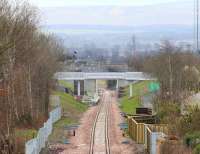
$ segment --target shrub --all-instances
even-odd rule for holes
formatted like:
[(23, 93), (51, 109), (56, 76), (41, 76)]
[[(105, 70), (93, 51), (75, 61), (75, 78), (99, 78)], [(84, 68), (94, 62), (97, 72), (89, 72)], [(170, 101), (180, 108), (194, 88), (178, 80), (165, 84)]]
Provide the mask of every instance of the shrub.
[(16, 121), (17, 126), (29, 126), (29, 127), (33, 125), (33, 120), (30, 114), (25, 114), (23, 115), (22, 115), (18, 118), (20, 119)]
[(200, 109), (196, 107), (190, 109), (188, 114), (183, 116), (182, 118), (181, 116), (179, 123), (178, 122), (179, 127), (179, 131), (181, 136), (185, 136), (185, 134), (189, 133), (191, 134), (193, 132), (198, 132), (200, 129)]
[(198, 146), (197, 144), (195, 148), (194, 148), (192, 153), (195, 154), (200, 154), (200, 144), (198, 144)]
[(180, 115), (180, 105), (177, 103), (169, 101), (163, 100), (158, 96), (159, 97), (155, 98), (153, 103), (154, 105), (154, 109), (157, 113), (157, 114), (161, 120), (164, 120), (166, 116), (167, 117), (168, 117), (173, 114), (174, 115)]
[(198, 144), (199, 144), (200, 138), (200, 131), (196, 131), (198, 132), (187, 133), (184, 138), (184, 140), (187, 146), (189, 146), (193, 148)]

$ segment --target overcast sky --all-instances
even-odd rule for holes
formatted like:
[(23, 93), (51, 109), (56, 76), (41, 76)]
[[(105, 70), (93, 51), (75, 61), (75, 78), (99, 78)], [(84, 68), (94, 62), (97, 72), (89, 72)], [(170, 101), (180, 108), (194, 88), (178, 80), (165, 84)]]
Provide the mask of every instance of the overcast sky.
[[(100, 5), (110, 5), (131, 6), (140, 6), (156, 4), (166, 3), (173, 2), (180, 2), (180, 3), (184, 1), (185, 0), (28, 0), (32, 3), (40, 7), (56, 7), (71, 6), (75, 6), (79, 5), (83, 6)], [(194, 0), (190, 0), (191, 2)]]
[(162, 24), (167, 25), (193, 25), (193, 0), (28, 0), (33, 4), (39, 7), (41, 11), (41, 16), (42, 18), (41, 23), (46, 25), (59, 24), (65, 24), (104, 25), (124, 25), (133, 26), (154, 25), (158, 25)]

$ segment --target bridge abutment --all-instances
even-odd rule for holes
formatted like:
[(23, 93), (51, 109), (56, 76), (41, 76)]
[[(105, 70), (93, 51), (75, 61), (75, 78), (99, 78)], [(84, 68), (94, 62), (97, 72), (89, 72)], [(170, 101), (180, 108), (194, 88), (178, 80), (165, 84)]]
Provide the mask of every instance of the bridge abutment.
[(116, 90), (120, 89), (119, 88), (119, 80), (116, 80)]

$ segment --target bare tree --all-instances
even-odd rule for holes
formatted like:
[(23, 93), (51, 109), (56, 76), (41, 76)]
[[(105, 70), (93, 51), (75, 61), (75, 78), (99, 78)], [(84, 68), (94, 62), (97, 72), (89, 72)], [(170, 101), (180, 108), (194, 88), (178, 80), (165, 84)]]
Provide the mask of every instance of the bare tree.
[(54, 36), (41, 33), (38, 26), (37, 9), (26, 3), (23, 3), (12, 5), (6, 0), (2, 0), (0, 3), (0, 89), (6, 93), (0, 96), (0, 106), (1, 104), (0, 113), (0, 146), (0, 152), (9, 153), (16, 153), (15, 134), (15, 128), (24, 126), (35, 127), (40, 127), (43, 122), (41, 119), (47, 119), (49, 108), (49, 100), (50, 91), (53, 82), (52, 78), (54, 73), (59, 69), (59, 55), (65, 50), (63, 46)]
[(190, 52), (184, 52), (179, 48), (167, 41), (164, 41), (160, 46), (160, 51), (156, 54), (152, 55), (152, 56), (145, 59), (144, 67), (144, 71), (146, 71), (153, 74), (154, 76), (158, 78), (158, 79), (161, 84), (161, 88), (162, 96), (166, 98), (168, 98), (175, 101), (180, 101), (180, 98), (182, 98), (184, 92), (189, 91), (199, 85), (198, 69), (200, 61), (200, 57)]

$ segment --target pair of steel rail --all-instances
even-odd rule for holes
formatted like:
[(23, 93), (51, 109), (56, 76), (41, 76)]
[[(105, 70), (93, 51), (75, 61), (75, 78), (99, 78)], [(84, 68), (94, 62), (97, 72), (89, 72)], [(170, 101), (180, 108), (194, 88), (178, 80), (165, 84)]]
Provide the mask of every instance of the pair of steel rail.
[(105, 116), (106, 114), (105, 119), (105, 152), (106, 154), (110, 154), (111, 152), (110, 153), (110, 148), (109, 131), (109, 118), (110, 112), (109, 112), (111, 101), (107, 102), (105, 99), (105, 94), (103, 94), (103, 96), (100, 102), (96, 116), (94, 122), (92, 130), (91, 135), (89, 154), (94, 154), (95, 152), (95, 137), (96, 125), (99, 118), (100, 113), (105, 111), (102, 111), (102, 110), (104, 106), (106, 108), (105, 113), (106, 111)]

